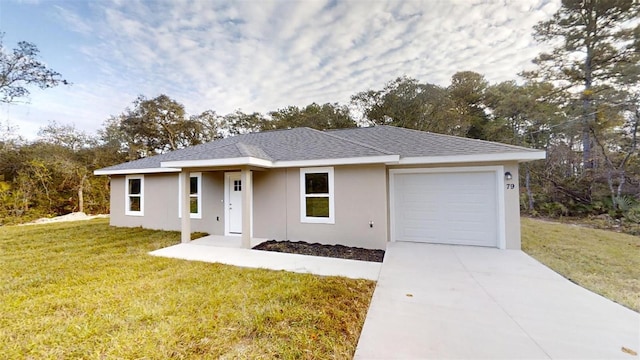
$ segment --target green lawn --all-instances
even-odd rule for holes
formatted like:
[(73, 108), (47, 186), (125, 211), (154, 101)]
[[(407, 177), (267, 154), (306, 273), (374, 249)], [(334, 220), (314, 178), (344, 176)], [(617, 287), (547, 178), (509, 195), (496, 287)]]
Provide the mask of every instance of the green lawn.
[(231, 358), (328, 358), (343, 359), (352, 357), (374, 287), (374, 282), (263, 270), (246, 269), (229, 266), (152, 257), (147, 252), (179, 242), (179, 233), (146, 230), (138, 228), (111, 228), (105, 219), (92, 221), (17, 227), (0, 227), (0, 354), (7, 359), (31, 358), (36, 359), (84, 358), (88, 359), (137, 358), (158, 359)]
[(573, 225), (554, 223), (532, 219), (522, 218), (522, 249), (529, 254), (562, 275), (584, 287), (626, 306), (636, 311), (640, 311), (640, 237), (625, 234)]

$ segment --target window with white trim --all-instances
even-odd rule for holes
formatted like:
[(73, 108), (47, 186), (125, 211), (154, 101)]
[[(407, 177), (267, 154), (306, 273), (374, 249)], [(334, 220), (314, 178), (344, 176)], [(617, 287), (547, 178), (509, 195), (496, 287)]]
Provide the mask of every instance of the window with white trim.
[(125, 215), (138, 216), (144, 216), (144, 175), (127, 175), (125, 178)]
[(300, 168), (300, 175), (301, 205), (301, 222), (312, 223), (324, 223), (331, 224), (335, 223), (334, 204), (334, 173), (332, 167), (325, 167), (321, 168)]
[[(202, 216), (202, 210), (201, 212), (202, 204), (201, 198), (202, 192), (202, 174), (198, 172), (196, 173), (191, 173), (190, 176), (189, 202), (190, 206), (190, 218), (195, 218), (200, 219)], [(178, 177), (179, 183), (178, 187), (179, 191), (178, 197), (179, 209), (179, 217), (182, 217), (182, 203), (181, 199), (182, 189), (182, 181), (180, 181), (180, 176)]]

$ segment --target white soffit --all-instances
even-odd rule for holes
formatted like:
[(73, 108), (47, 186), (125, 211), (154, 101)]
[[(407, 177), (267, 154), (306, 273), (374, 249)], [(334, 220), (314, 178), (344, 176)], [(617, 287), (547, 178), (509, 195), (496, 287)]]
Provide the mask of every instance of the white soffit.
[(184, 168), (211, 167), (222, 166), (254, 166), (268, 168), (305, 167), (336, 165), (343, 165), (366, 164), (396, 162), (401, 158), (397, 155), (386, 155), (384, 156), (356, 157), (352, 158), (324, 159), (305, 160), (283, 161), (272, 161), (251, 157), (219, 159), (194, 160), (174, 161), (166, 161), (161, 163), (161, 167)]
[(350, 165), (383, 163), (389, 165), (433, 164), (444, 163), (463, 163), (509, 161), (515, 161), (522, 162), (543, 159), (547, 156), (545, 151), (532, 151), (526, 152), (486, 154), (442, 156), (410, 157), (402, 158), (398, 155), (390, 155), (346, 158), (281, 161), (273, 161), (252, 157), (194, 160), (165, 161), (161, 163), (160, 168), (124, 169), (106, 170), (95, 170), (94, 175), (115, 175), (180, 172), (182, 168), (237, 166), (253, 166), (267, 168), (305, 167)]
[(276, 168), (295, 167), (311, 167), (320, 166), (343, 165), (373, 164), (378, 163), (387, 163), (398, 162), (401, 156), (397, 155), (384, 155), (382, 156), (356, 157), (352, 158), (328, 159), (305, 160), (283, 161), (274, 162), (272, 167)]
[(179, 172), (182, 170), (178, 168), (161, 167), (163, 168), (153, 168), (131, 169), (126, 169), (104, 170), (95, 170), (93, 175), (118, 175), (137, 174), (160, 173), (166, 173)]
[(242, 165), (249, 165), (263, 167), (271, 167), (272, 161), (252, 157), (240, 157), (238, 158), (208, 159), (198, 160), (189, 160), (167, 161), (161, 162), (161, 167), (193, 168), (202, 167), (231, 166)]
[(487, 162), (506, 161), (515, 161), (522, 162), (542, 159), (546, 158), (546, 151), (532, 151), (530, 152), (504, 153), (488, 154), (461, 155), (422, 157), (404, 157), (397, 163), (402, 165), (417, 164), (457, 163)]

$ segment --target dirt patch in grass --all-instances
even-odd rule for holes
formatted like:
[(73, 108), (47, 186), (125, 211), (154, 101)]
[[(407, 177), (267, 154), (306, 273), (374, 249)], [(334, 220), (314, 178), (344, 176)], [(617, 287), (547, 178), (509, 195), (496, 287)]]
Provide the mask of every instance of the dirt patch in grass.
[(90, 220), (98, 218), (107, 218), (110, 216), (107, 214), (103, 214), (89, 215), (83, 212), (74, 212), (65, 215), (49, 218), (40, 218), (31, 222), (25, 223), (19, 225), (32, 225), (50, 223), (68, 222), (75, 221), (81, 221)]
[(258, 245), (252, 249), (279, 252), (314, 256), (340, 258), (345, 259), (366, 261), (375, 262), (382, 262), (385, 254), (384, 250), (377, 250), (354, 247), (349, 247), (341, 245), (325, 245), (317, 243), (309, 243), (301, 241), (297, 242), (269, 240)]

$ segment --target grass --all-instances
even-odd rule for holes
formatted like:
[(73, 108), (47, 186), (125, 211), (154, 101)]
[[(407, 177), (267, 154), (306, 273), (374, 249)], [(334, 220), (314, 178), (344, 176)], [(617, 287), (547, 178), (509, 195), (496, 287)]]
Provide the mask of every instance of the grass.
[(588, 289), (636, 311), (640, 311), (640, 237), (615, 232), (584, 227), (523, 218), (522, 223), (522, 249), (535, 258), (572, 281)]
[(49, 359), (74, 358), (99, 359), (109, 358), (182, 359), (256, 359), (267, 358), (296, 359), (327, 358), (352, 358), (375, 284), (370, 281), (289, 273), (152, 257), (147, 252), (179, 242), (179, 233), (147, 230), (139, 228), (112, 228), (105, 219), (91, 221), (16, 227), (0, 227), (0, 352), (3, 358), (26, 358)]

